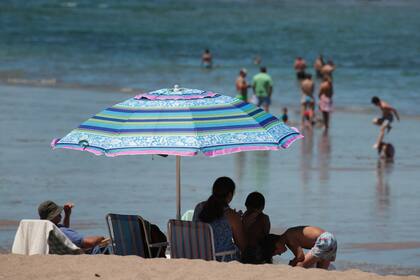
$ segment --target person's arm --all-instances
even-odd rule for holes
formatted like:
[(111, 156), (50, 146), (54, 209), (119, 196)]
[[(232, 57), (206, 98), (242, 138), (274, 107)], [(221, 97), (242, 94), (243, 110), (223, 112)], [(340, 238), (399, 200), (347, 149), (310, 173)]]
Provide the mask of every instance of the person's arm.
[(232, 210), (227, 213), (226, 214), (230, 225), (232, 229), (233, 238), (240, 251), (243, 252), (247, 246), (247, 242), (240, 215)]
[(269, 97), (271, 97), (273, 89), (273, 83), (271, 79), (269, 80), (268, 93)]
[(82, 243), (82, 248), (85, 249), (91, 248), (97, 245), (102, 242), (105, 238), (102, 236), (87, 236), (83, 238)]
[(394, 114), (396, 117), (399, 122), (400, 120), (400, 118), (398, 113), (396, 109), (395, 108), (391, 108), (391, 110)]
[(291, 241), (287, 240), (286, 244), (289, 249), (291, 250), (295, 257), (293, 258), (295, 259), (290, 260), (289, 265), (291, 266), (295, 266), (298, 264), (296, 263), (303, 262), (305, 259), (305, 255), (302, 248), (297, 242), (293, 240)]
[(264, 215), (263, 224), (263, 229), (264, 235), (268, 235), (270, 231), (271, 226), (269, 217), (268, 215)]
[(63, 206), (63, 207), (65, 215), (63, 221), (63, 225), (68, 228), (70, 227), (70, 218), (72, 210), (72, 209), (74, 206), (74, 204), (69, 202)]

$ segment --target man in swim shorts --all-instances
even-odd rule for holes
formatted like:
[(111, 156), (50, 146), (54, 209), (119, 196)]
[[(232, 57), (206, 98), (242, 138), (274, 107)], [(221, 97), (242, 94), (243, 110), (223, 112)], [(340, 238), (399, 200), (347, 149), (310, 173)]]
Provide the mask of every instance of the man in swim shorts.
[(267, 68), (263, 66), (260, 69), (260, 73), (259, 73), (253, 77), (252, 87), (253, 89), (254, 95), (256, 96), (257, 100), (256, 105), (260, 107), (261, 106), (263, 106), (264, 110), (269, 113), (269, 107), (271, 103), (271, 97), (273, 88), (273, 84), (272, 79), (267, 73)]
[(380, 132), (378, 136), (377, 140), (373, 146), (373, 148), (377, 149), (382, 142), (385, 134), (385, 130), (390, 131), (392, 127), (391, 128), (391, 124), (393, 121), (394, 114), (398, 121), (400, 120), (399, 115), (396, 109), (391, 106), (387, 103), (381, 100), (376, 96), (375, 96), (371, 98), (371, 103), (380, 108), (382, 112), (382, 117), (380, 118), (375, 118), (373, 121), (374, 124), (380, 126)]
[[(288, 229), (281, 235), (270, 234), (263, 243), (263, 253), (266, 260), (277, 254), (281, 254), (290, 249), (295, 256), (289, 263), (289, 265), (307, 268), (313, 267), (314, 265), (318, 268), (328, 269), (330, 263), (335, 261), (337, 249), (337, 242), (333, 234), (315, 226), (296, 226)], [(309, 250), (305, 255), (303, 249), (307, 249)]]
[(236, 89), (237, 93), (236, 98), (240, 99), (246, 102), (248, 102), (248, 95), (247, 97), (248, 91), (248, 84), (246, 80), (247, 71), (245, 68), (241, 68), (243, 69), (240, 69), (239, 75), (236, 80)]
[[(314, 89), (314, 83), (312, 80), (312, 75), (310, 74), (306, 74), (304, 79), (301, 83), (301, 117), (302, 127), (305, 120), (304, 112), (311, 110), (314, 111), (315, 102), (314, 99), (313, 95)], [(312, 123), (312, 117), (310, 117), (309, 122)]]

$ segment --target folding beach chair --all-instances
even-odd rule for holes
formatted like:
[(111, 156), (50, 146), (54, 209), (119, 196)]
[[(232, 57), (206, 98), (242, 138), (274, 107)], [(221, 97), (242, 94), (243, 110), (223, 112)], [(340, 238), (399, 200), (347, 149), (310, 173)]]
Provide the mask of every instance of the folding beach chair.
[(215, 251), (213, 231), (211, 226), (207, 223), (176, 220), (171, 219), (168, 223), (168, 234), (170, 246), (170, 254), (171, 258), (180, 258), (195, 259), (227, 261), (235, 259), (236, 251), (234, 250), (216, 253)]
[[(113, 252), (116, 255), (126, 256), (127, 255), (136, 255), (145, 258), (153, 258), (159, 256), (163, 248), (167, 246), (168, 242), (151, 243), (151, 229), (150, 224), (141, 217), (136, 215), (108, 214), (106, 218), (107, 223), (110, 235)], [(153, 254), (153, 248), (158, 248), (157, 252)]]
[(58, 227), (48, 220), (28, 220), (21, 220), (17, 231), (15, 237), (12, 249), (12, 253), (19, 254), (30, 255), (41, 254), (39, 255), (54, 254), (83, 254), (83, 250), (78, 247), (68, 239), (68, 238)]

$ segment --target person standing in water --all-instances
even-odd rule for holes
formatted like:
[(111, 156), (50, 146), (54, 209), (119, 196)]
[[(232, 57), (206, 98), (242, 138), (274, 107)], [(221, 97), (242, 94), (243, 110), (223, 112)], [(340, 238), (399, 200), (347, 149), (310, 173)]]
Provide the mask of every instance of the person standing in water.
[(296, 77), (298, 81), (300, 81), (304, 79), (306, 75), (305, 72), (306, 68), (306, 64), (305, 60), (301, 57), (297, 57), (294, 63), (294, 68), (296, 73)]
[(208, 68), (212, 68), (212, 54), (211, 54), (209, 49), (205, 49), (204, 53), (202, 55), (202, 59), (201, 63), (203, 67)]
[(324, 77), (322, 82), (320, 86), (319, 95), (319, 108), (322, 114), (324, 126), (325, 131), (328, 131), (329, 127), (330, 117), (330, 112), (331, 114), (333, 108), (332, 107), (333, 101), (332, 103), (333, 89), (332, 83), (330, 79), (326, 77)]
[[(301, 83), (301, 118), (302, 128), (305, 120), (305, 112), (309, 111), (309, 110), (313, 112), (314, 110), (315, 102), (313, 94), (314, 92), (314, 83), (312, 79), (312, 75), (310, 74), (306, 74), (304, 79)], [(309, 116), (308, 120), (311, 124), (313, 120), (312, 117), (314, 116)]]
[(322, 67), (326, 64), (325, 63), (323, 59), (323, 56), (320, 54), (316, 59), (314, 63), (314, 67), (316, 74), (316, 78), (318, 79), (322, 79), (322, 75), (321, 71)]
[(267, 68), (263, 66), (261, 67), (260, 68), (260, 73), (259, 73), (253, 77), (253, 84), (252, 82), (253, 91), (257, 99), (257, 106), (263, 106), (264, 110), (269, 113), (269, 107), (271, 103), (271, 97), (273, 88), (273, 84), (272, 79), (267, 73)]
[(248, 88), (249, 86), (246, 80), (247, 70), (244, 68), (242, 68), (239, 73), (239, 75), (236, 80), (236, 89), (237, 93), (236, 98), (240, 99), (246, 102), (248, 102)]
[(378, 136), (377, 140), (373, 146), (373, 148), (378, 149), (383, 140), (385, 134), (385, 130), (390, 131), (392, 127), (391, 128), (391, 124), (393, 121), (394, 114), (398, 121), (400, 120), (400, 119), (399, 115), (397, 111), (397, 110), (387, 103), (381, 100), (376, 96), (375, 96), (371, 98), (371, 103), (376, 106), (379, 107), (382, 112), (382, 117), (380, 118), (375, 118), (373, 121), (374, 124), (380, 126), (380, 132)]

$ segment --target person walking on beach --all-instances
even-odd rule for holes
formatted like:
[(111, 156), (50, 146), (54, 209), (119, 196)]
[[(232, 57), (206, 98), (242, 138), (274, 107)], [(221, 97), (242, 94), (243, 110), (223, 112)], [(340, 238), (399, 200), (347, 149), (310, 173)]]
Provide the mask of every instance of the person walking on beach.
[(209, 49), (205, 49), (202, 55), (202, 58), (201, 63), (203, 67), (208, 68), (212, 68), (212, 55)]
[[(48, 200), (40, 204), (38, 208), (38, 212), (40, 219), (44, 220), (48, 220), (55, 224), (74, 244), (80, 248), (87, 250), (92, 248), (98, 245), (104, 241), (105, 237), (101, 236), (85, 236), (70, 228), (70, 218), (74, 204), (70, 203), (66, 203), (63, 207), (58, 205), (52, 201)], [(64, 209), (64, 217), (62, 225), (60, 223), (62, 219), (61, 213)]]
[(329, 127), (330, 117), (330, 112), (331, 114), (333, 108), (332, 105), (333, 88), (331, 80), (327, 77), (324, 77), (322, 82), (320, 86), (319, 95), (319, 108), (322, 114), (325, 131), (328, 131)]
[(260, 68), (260, 73), (256, 74), (253, 78), (252, 86), (254, 95), (257, 97), (256, 104), (258, 107), (263, 106), (264, 110), (269, 113), (269, 107), (271, 103), (271, 97), (273, 89), (273, 85), (272, 78), (267, 73), (267, 68), (263, 66), (261, 67)]
[(375, 118), (373, 121), (374, 124), (380, 126), (380, 132), (376, 141), (374, 145), (373, 146), (374, 149), (378, 149), (380, 145), (383, 141), (386, 129), (389, 133), (392, 127), (391, 124), (393, 121), (394, 114), (397, 119), (399, 122), (400, 118), (399, 115), (397, 111), (397, 110), (387, 103), (383, 101), (379, 98), (380, 97), (375, 96), (371, 98), (371, 103), (376, 106), (380, 109), (382, 113), (382, 117), (380, 118)]
[(248, 102), (248, 90), (249, 86), (246, 80), (247, 70), (244, 68), (242, 68), (239, 73), (239, 75), (236, 80), (236, 89), (237, 93), (236, 98), (240, 99), (246, 102)]
[(316, 59), (314, 63), (314, 67), (316, 74), (316, 78), (318, 79), (322, 79), (322, 75), (321, 71), (322, 67), (326, 64), (325, 63), (323, 59), (323, 56), (320, 54)]
[(312, 75), (310, 74), (306, 74), (304, 79), (301, 83), (301, 118), (302, 128), (305, 120), (305, 112), (309, 112), (312, 111), (312, 115), (308, 117), (310, 118), (308, 120), (311, 124), (313, 120), (313, 115), (315, 103), (314, 96), (313, 97), (314, 89), (314, 83), (312, 79)]
[[(270, 234), (264, 242), (263, 248), (264, 256), (268, 262), (274, 255), (285, 253), (289, 248), (294, 255), (293, 259), (289, 261), (289, 266), (298, 266), (308, 268), (315, 266), (318, 268), (328, 269), (330, 263), (336, 261), (337, 243), (336, 239), (332, 233), (328, 232), (321, 228), (314, 226), (296, 226), (288, 229), (281, 235)], [(303, 249), (308, 249), (309, 251), (305, 255)]]
[(296, 77), (299, 82), (305, 78), (305, 72), (307, 65), (306, 66), (306, 61), (301, 57), (297, 57), (295, 60), (294, 64), (294, 68), (296, 73)]

